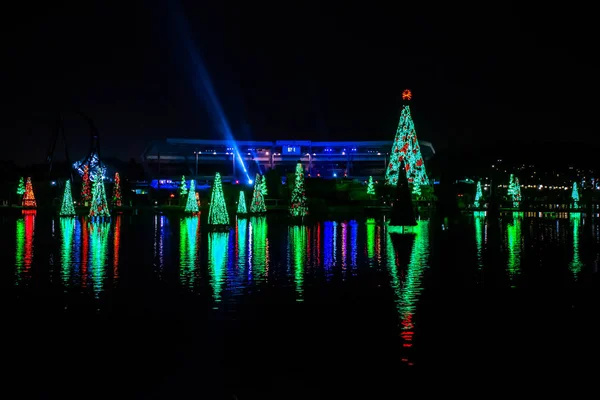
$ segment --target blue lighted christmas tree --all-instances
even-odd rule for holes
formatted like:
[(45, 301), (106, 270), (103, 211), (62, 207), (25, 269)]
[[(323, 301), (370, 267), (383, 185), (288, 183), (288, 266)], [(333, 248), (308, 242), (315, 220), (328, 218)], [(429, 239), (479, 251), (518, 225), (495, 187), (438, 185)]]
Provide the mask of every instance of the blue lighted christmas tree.
[(476, 191), (474, 205), (475, 208), (479, 208), (480, 206), (480, 202), (482, 198), (482, 190), (480, 181), (477, 182)]
[(578, 204), (580, 199), (579, 194), (577, 182), (573, 182), (572, 195), (571, 195), (573, 202), (573, 207), (574, 209), (578, 209), (579, 208), (579, 204)]

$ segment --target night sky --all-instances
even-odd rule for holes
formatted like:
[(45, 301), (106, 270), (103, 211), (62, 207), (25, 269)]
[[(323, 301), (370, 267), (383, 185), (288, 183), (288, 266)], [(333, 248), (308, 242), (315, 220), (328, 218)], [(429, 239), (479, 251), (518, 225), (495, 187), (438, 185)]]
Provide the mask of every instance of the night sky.
[[(102, 155), (123, 158), (139, 157), (150, 140), (170, 137), (221, 138), (194, 59), (202, 59), (235, 138), (268, 140), (287, 139), (310, 140), (392, 140), (399, 115), (402, 89), (409, 88), (414, 92), (413, 111), (419, 138), (432, 141), (437, 150), (492, 144), (501, 138), (531, 141), (578, 140), (598, 144), (596, 116), (598, 87), (597, 48), (593, 36), (593, 12), (566, 9), (568, 5), (551, 9), (546, 2), (529, 10), (503, 2), (476, 8), (450, 3), (444, 6), (426, 2), (344, 2), (262, 2), (216, 2), (151, 0), (115, 2), (86, 1), (42, 6), (28, 4), (3, 13), (2, 133), (11, 139), (0, 148), (0, 159), (13, 159), (20, 164), (43, 162), (55, 122), (61, 113), (79, 109), (92, 117), (100, 131)], [(89, 146), (88, 129), (76, 114), (65, 114), (72, 159), (83, 158)]]

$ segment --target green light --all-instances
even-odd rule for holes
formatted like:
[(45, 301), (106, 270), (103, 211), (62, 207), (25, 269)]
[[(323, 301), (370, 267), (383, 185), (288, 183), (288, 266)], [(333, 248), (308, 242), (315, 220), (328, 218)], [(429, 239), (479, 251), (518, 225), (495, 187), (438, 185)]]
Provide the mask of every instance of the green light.
[(243, 215), (247, 214), (247, 209), (246, 204), (245, 195), (243, 190), (241, 190), (239, 194), (238, 204), (237, 213), (239, 215)]
[(63, 282), (64, 287), (68, 287), (71, 271), (72, 263), (73, 238), (75, 227), (75, 219), (71, 218), (61, 218), (60, 221), (62, 238), (61, 249), (61, 275)]
[(221, 177), (220, 173), (216, 172), (211, 195), (211, 199), (209, 212), (208, 219), (208, 224), (213, 225), (229, 225), (230, 223), (229, 217), (226, 204), (223, 193)]
[(198, 257), (198, 249), (199, 245), (198, 241), (200, 226), (200, 216), (191, 216), (180, 219), (180, 238), (179, 242), (180, 256), (180, 270), (179, 275), (182, 286), (186, 286), (190, 289), (193, 289), (197, 277)]
[(221, 297), (222, 287), (225, 282), (225, 273), (228, 256), (228, 252), (229, 232), (209, 232), (208, 237), (208, 250), (209, 256), (208, 261), (208, 265), (211, 278), (210, 280), (213, 291), (213, 298), (216, 303), (221, 302)]
[(101, 171), (99, 171), (96, 176), (93, 188), (92, 199), (89, 215), (91, 217), (110, 217), (110, 214), (107, 202), (104, 184)]
[(239, 218), (241, 219), (237, 219), (236, 234), (236, 249), (237, 265), (240, 272), (243, 272), (246, 266), (247, 249), (247, 245), (249, 240), (248, 231), (248, 220), (244, 218)]
[(374, 218), (369, 218), (366, 222), (366, 241), (367, 255), (369, 262), (369, 266), (372, 268), (375, 255), (375, 233), (376, 223)]
[(250, 220), (250, 229), (249, 240), (252, 251), (248, 255), (248, 263), (250, 268), (251, 268), (254, 279), (261, 280), (266, 279), (267, 273), (269, 266), (269, 253), (267, 231), (267, 222), (266, 217), (252, 217)]
[(304, 185), (304, 171), (301, 163), (297, 163), (295, 174), (295, 184), (291, 196), (290, 206), (289, 210), (291, 216), (296, 217), (305, 217), (308, 213), (308, 208), (306, 204), (306, 197)]
[(91, 269), (92, 286), (97, 299), (104, 288), (104, 280), (106, 277), (106, 270), (108, 250), (108, 239), (110, 228), (110, 223), (106, 222), (91, 224), (89, 228), (90, 242), (90, 258), (89, 262)]
[(479, 208), (480, 206), (480, 202), (482, 198), (482, 193), (481, 182), (479, 181), (477, 182), (476, 191), (474, 205), (475, 208)]
[(20, 177), (19, 183), (16, 191), (17, 195), (22, 196), (25, 192), (25, 182), (23, 177)]
[(191, 180), (190, 183), (190, 188), (188, 193), (187, 194), (187, 199), (186, 206), (184, 211), (187, 213), (195, 213), (199, 212), (198, 203), (196, 197), (195, 180)]
[(519, 208), (522, 199), (521, 194), (521, 186), (518, 178), (514, 177), (511, 173), (510, 176), (507, 194), (512, 198), (513, 204), (513, 208)]
[(304, 292), (303, 288), (304, 280), (304, 274), (306, 262), (307, 236), (307, 226), (296, 226), (298, 225), (288, 227), (288, 267), (293, 268), (297, 296), (296, 301), (301, 302), (303, 301)]
[(573, 227), (573, 258), (569, 266), (574, 276), (575, 280), (577, 280), (579, 272), (580, 272), (583, 266), (583, 263), (580, 258), (579, 250), (580, 244), (579, 239), (581, 223), (581, 215), (578, 211), (577, 213), (570, 213), (570, 220)]
[(75, 216), (75, 211), (73, 203), (72, 193), (71, 188), (71, 183), (68, 179), (65, 184), (65, 188), (64, 190), (60, 213), (59, 214), (60, 216), (65, 217)]
[(485, 212), (479, 211), (475, 211), (474, 214), (475, 236), (477, 251), (477, 258), (478, 268), (481, 269), (483, 268), (483, 233), (485, 222), (485, 216), (486, 216)]
[(15, 261), (17, 282), (21, 281), (21, 275), (23, 271), (24, 261), (25, 235), (25, 220), (20, 218), (16, 220), (16, 238)]
[(387, 185), (396, 186), (398, 182), (400, 169), (404, 163), (406, 165), (405, 169), (408, 182), (413, 184), (413, 193), (420, 193), (420, 188), (417, 187), (430, 184), (427, 175), (415, 129), (409, 106), (404, 105), (402, 110), (393, 145), (391, 150), (389, 162), (386, 171), (385, 181)]
[(254, 184), (253, 196), (251, 206), (251, 210), (250, 208), (251, 213), (262, 213), (266, 212), (266, 207), (265, 205), (263, 191), (261, 183), (262, 180), (260, 175), (257, 172), (256, 177)]
[(180, 198), (182, 198), (189, 193), (186, 185), (186, 180), (185, 175), (182, 175), (181, 182), (179, 188), (179, 192)]
[(578, 209), (579, 208), (579, 204), (578, 203), (580, 199), (578, 190), (578, 186), (576, 182), (573, 183), (572, 195), (571, 195), (573, 202), (573, 207), (574, 209)]
[[(508, 270), (511, 280), (520, 274), (522, 241), (521, 228), (521, 223), (522, 213), (518, 212), (513, 212), (513, 219), (512, 223), (509, 223), (507, 227), (508, 262)], [(516, 287), (513, 283), (511, 287)]]
[(375, 195), (375, 188), (373, 178), (374, 177), (370, 176), (369, 177), (367, 188), (367, 194), (370, 196)]
[[(266, 197), (268, 193), (265, 176), (263, 175), (264, 176), (260, 176), (260, 186), (263, 197)], [(258, 175), (257, 178), (258, 180)]]

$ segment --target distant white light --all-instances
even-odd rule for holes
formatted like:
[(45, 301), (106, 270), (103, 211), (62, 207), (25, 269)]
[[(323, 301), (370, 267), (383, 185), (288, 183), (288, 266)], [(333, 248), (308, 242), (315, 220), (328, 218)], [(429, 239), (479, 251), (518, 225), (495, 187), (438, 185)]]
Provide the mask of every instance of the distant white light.
[(252, 184), (253, 182), (252, 178), (251, 180), (250, 178), (248, 181), (249, 184)]

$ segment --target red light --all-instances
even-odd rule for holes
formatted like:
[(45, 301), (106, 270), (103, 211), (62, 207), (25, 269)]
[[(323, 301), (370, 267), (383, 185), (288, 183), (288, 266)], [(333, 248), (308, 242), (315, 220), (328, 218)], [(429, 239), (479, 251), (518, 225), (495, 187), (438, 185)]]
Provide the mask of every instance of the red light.
[(172, 192), (170, 195), (170, 198), (174, 198), (175, 196)]
[(411, 100), (412, 96), (412, 92), (408, 89), (407, 89), (402, 92), (402, 100)]
[(239, 180), (236, 180), (236, 184), (239, 184)]

